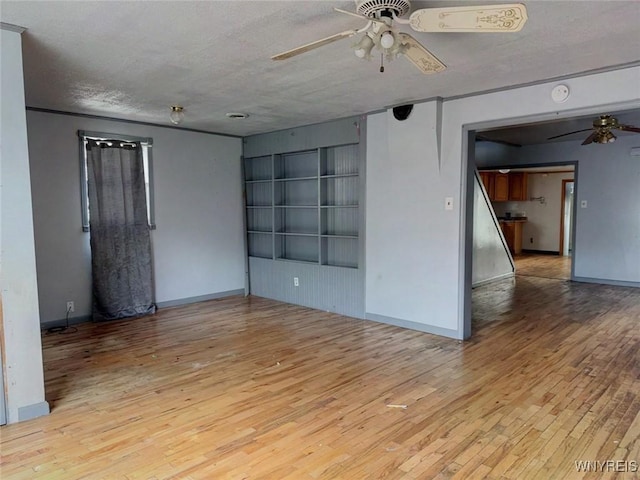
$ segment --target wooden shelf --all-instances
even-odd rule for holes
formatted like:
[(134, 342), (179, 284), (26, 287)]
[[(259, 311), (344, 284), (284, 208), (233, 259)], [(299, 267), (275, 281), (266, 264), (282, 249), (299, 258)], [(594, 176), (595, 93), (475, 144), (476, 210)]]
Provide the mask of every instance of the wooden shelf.
[(271, 179), (267, 179), (265, 180), (246, 180), (245, 183), (248, 184), (254, 184), (267, 183), (271, 183), (272, 181)]
[(313, 180), (317, 180), (319, 176), (308, 176), (306, 177), (300, 177), (282, 178), (278, 178), (274, 179), (274, 182), (287, 182), (298, 181)]
[(274, 208), (279, 209), (277, 208), (284, 209), (316, 209), (319, 207), (316, 205), (274, 205)]
[(359, 177), (358, 173), (351, 173), (347, 174), (339, 174), (325, 175), (321, 175), (320, 178), (323, 179), (341, 178), (354, 177)]
[(332, 234), (321, 234), (320, 236), (323, 238), (334, 238), (353, 239), (357, 239), (360, 237), (357, 235), (352, 235)]
[(284, 236), (295, 236), (306, 237), (318, 237), (318, 234), (316, 233), (293, 232), (275, 232), (274, 231), (275, 235)]
[(320, 208), (323, 209), (327, 209), (346, 208), (357, 208), (360, 206), (356, 204), (351, 204), (349, 205), (321, 205)]

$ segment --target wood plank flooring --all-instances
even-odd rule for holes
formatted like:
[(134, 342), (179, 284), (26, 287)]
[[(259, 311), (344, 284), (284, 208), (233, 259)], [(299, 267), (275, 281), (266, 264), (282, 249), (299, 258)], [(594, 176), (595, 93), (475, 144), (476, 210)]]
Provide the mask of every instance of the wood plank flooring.
[(554, 255), (529, 253), (525, 253), (514, 257), (516, 269), (516, 275), (569, 280), (571, 277), (571, 257)]
[(53, 408), (50, 416), (1, 428), (1, 479), (293, 479), (571, 479), (578, 478), (637, 479), (638, 472), (577, 472), (574, 461), (619, 460), (628, 471), (640, 460), (640, 289), (574, 283), (534, 277), (519, 277), (474, 290), (474, 337), (467, 343), (258, 298), (231, 298), (163, 310), (153, 316), (126, 322), (78, 325), (78, 333), (43, 336), (47, 398)]

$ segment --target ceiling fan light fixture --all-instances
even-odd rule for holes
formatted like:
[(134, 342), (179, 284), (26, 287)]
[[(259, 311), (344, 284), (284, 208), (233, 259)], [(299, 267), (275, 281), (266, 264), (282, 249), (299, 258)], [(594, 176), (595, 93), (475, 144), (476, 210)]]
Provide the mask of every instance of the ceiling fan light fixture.
[(359, 58), (367, 59), (371, 57), (371, 52), (374, 46), (374, 41), (369, 35), (365, 34), (359, 42), (355, 46), (354, 54)]
[(172, 105), (171, 107), (171, 111), (169, 115), (170, 120), (174, 125), (178, 125), (179, 124), (183, 121), (184, 117), (184, 109), (182, 106), (178, 105)]
[(595, 139), (594, 140), (595, 143), (602, 144), (614, 143), (617, 137), (609, 130), (605, 130), (600, 132), (599, 132)]
[(381, 35), (380, 40), (380, 44), (383, 49), (389, 49), (394, 46), (396, 40), (392, 32), (388, 30)]

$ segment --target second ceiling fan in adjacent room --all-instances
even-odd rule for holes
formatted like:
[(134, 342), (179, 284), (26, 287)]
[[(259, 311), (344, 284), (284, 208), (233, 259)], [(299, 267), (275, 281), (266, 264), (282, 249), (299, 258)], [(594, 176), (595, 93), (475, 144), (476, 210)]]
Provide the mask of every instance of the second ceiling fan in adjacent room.
[(582, 129), (550, 137), (547, 140), (551, 140), (583, 132), (592, 131), (592, 133), (583, 141), (582, 145), (594, 143), (602, 144), (613, 143), (617, 137), (613, 134), (612, 130), (628, 131), (629, 132), (640, 133), (640, 128), (630, 125), (620, 124), (616, 118), (610, 115), (601, 115), (600, 117), (594, 120), (591, 128)]

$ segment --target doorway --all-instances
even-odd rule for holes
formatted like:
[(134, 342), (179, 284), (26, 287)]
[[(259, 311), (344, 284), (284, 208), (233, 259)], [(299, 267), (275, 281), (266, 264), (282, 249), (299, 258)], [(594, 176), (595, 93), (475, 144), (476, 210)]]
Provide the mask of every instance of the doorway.
[[(576, 170), (575, 165), (569, 164), (538, 166), (493, 167), (485, 164), (479, 172), (483, 182), (496, 224), (499, 225), (514, 261), (516, 275), (535, 276), (565, 280), (571, 279), (574, 186)], [(497, 179), (504, 179), (504, 192), (498, 192)]]

